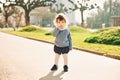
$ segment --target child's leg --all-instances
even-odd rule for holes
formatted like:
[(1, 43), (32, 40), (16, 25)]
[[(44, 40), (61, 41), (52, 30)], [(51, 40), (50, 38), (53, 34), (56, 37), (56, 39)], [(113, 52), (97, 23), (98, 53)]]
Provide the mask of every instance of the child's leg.
[(55, 56), (55, 65), (58, 65), (58, 63), (60, 55), (56, 53)]
[(68, 65), (68, 59), (67, 54), (62, 54), (63, 56), (64, 61), (64, 65)]
[(68, 63), (68, 59), (67, 54), (63, 54), (64, 64), (63, 68), (65, 73), (66, 72), (68, 71), (68, 65), (67, 67)]
[(55, 56), (55, 62), (53, 63), (55, 63), (51, 69), (53, 71), (57, 70), (58, 64), (59, 59), (60, 55), (56, 53)]

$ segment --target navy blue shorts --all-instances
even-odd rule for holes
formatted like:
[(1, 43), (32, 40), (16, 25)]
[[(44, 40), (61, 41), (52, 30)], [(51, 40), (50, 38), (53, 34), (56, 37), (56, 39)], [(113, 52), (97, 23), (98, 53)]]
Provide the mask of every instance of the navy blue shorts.
[(61, 55), (62, 54), (67, 54), (69, 51), (69, 46), (65, 47), (59, 47), (55, 45), (54, 46), (54, 52)]

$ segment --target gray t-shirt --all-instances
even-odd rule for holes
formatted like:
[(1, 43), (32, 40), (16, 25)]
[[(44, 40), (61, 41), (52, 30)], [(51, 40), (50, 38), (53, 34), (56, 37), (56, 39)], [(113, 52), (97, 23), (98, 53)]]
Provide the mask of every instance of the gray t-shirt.
[(56, 27), (53, 31), (52, 35), (55, 37), (56, 37), (55, 40), (55, 45), (59, 47), (65, 47), (69, 46), (70, 50), (72, 47), (72, 41), (70, 33), (68, 29), (60, 30), (57, 28)]

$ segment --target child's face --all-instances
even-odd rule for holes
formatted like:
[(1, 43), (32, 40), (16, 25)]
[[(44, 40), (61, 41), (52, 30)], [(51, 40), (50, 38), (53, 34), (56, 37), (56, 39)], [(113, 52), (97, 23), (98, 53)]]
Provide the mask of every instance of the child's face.
[(66, 21), (64, 20), (59, 20), (58, 18), (57, 22), (56, 22), (59, 29), (64, 29), (64, 28), (66, 25)]

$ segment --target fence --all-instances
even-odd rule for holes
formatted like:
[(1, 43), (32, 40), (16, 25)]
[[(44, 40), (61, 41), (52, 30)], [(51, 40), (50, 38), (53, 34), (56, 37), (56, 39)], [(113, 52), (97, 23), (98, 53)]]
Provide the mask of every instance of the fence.
[(111, 19), (111, 26), (120, 26), (120, 16), (112, 16)]

